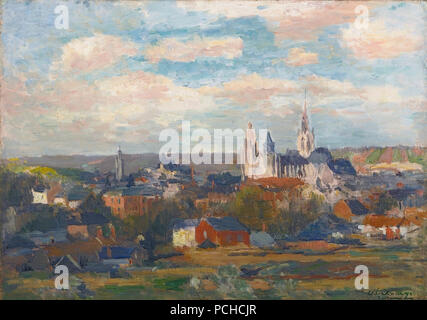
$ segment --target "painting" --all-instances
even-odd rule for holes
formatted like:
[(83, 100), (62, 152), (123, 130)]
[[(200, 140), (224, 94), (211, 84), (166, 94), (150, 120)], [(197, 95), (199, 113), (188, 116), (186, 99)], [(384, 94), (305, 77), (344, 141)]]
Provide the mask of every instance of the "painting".
[[(427, 225), (426, 172), (427, 166), (425, 72), (425, 1), (305, 1), (201, 0), (171, 1), (5, 0), (1, 2), (1, 40), (2, 70), (0, 100), (0, 234), (0, 299), (5, 300), (336, 300), (426, 299), (426, 245)], [(177, 306), (170, 314), (184, 314), (190, 310)]]

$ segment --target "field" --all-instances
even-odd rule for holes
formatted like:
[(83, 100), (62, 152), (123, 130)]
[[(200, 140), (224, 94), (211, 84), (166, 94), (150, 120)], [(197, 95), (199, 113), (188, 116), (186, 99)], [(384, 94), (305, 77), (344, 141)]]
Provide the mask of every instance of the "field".
[[(55, 290), (54, 285), (54, 275), (46, 272), (25, 272), (18, 275), (9, 271), (5, 276), (3, 287), (3, 299), (421, 299), (426, 298), (426, 262), (416, 249), (409, 247), (402, 242), (371, 247), (337, 246), (314, 250), (289, 246), (287, 250), (265, 250), (248, 248), (193, 249), (185, 251), (183, 255), (157, 261), (149, 266), (123, 271), (120, 277), (111, 278), (108, 274), (83, 273), (70, 275), (70, 290)], [(369, 290), (357, 291), (354, 285), (356, 275), (353, 271), (357, 265), (366, 265), (369, 269)]]

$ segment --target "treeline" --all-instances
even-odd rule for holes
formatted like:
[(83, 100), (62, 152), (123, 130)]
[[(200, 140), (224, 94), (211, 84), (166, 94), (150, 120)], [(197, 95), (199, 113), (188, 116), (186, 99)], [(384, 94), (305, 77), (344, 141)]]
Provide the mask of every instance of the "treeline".
[(9, 170), (4, 166), (0, 166), (0, 210), (2, 213), (6, 209), (11, 206), (16, 207), (22, 207), (30, 205), (32, 201), (32, 194), (31, 189), (36, 183), (36, 177), (25, 173), (16, 173)]

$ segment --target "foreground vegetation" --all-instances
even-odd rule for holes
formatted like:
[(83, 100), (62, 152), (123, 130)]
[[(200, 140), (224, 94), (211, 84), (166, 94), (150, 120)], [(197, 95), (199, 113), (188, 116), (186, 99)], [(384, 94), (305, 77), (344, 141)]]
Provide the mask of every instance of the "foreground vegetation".
[[(4, 299), (421, 299), (426, 298), (425, 267), (425, 259), (415, 256), (412, 248), (402, 244), (397, 246), (373, 248), (355, 247), (344, 247), (333, 252), (297, 251), (264, 251), (259, 249), (233, 248), (212, 249), (206, 250), (196, 249), (188, 251), (182, 256), (159, 260), (151, 265), (123, 272), (121, 277), (112, 278), (107, 274), (84, 273), (71, 275), (70, 290), (61, 291), (54, 289), (54, 275), (46, 272), (30, 272), (18, 274), (7, 274), (4, 284)], [(354, 286), (355, 276), (354, 267), (361, 264), (369, 267), (369, 290), (357, 291)], [(248, 275), (241, 270), (260, 270), (254, 275)]]

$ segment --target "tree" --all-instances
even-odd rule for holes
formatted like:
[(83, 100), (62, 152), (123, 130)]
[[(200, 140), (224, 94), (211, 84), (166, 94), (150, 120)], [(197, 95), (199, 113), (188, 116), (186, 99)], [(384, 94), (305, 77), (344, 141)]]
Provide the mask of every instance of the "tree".
[(281, 209), (276, 217), (275, 222), (270, 226), (269, 230), (276, 238), (289, 237), (295, 237), (311, 223), (318, 219), (323, 214), (327, 212), (327, 208), (324, 204), (322, 198), (313, 193), (312, 193), (308, 199), (290, 198), (288, 207)]
[(237, 192), (235, 200), (231, 204), (229, 210), (230, 214), (235, 217), (241, 222), (251, 229), (254, 230), (262, 230), (262, 224), (269, 225), (274, 222), (275, 213), (271, 202), (263, 200), (263, 190), (256, 186), (249, 186), (251, 187), (246, 187)]
[(95, 213), (104, 215), (107, 218), (111, 218), (112, 214), (111, 213), (111, 209), (108, 207), (106, 207), (103, 199), (101, 194), (95, 194), (94, 192), (90, 192), (85, 199), (84, 199), (79, 207), (79, 211), (82, 213)]
[(378, 213), (379, 214), (383, 214), (387, 211), (397, 206), (398, 204), (396, 200), (386, 193), (382, 193), (379, 197), (378, 201), (374, 203), (374, 212)]

